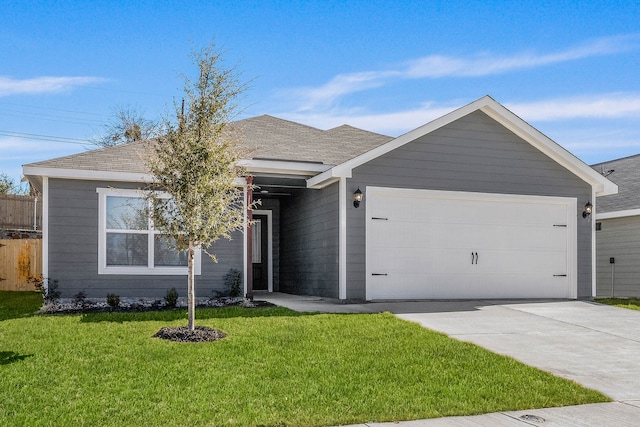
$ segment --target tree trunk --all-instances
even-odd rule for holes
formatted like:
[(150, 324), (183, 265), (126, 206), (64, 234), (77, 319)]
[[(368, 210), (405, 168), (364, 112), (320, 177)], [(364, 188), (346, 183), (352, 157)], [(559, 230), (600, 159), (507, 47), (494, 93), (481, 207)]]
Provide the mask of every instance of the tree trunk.
[(195, 328), (195, 286), (194, 253), (195, 252), (193, 242), (190, 238), (188, 252), (188, 327), (192, 332)]

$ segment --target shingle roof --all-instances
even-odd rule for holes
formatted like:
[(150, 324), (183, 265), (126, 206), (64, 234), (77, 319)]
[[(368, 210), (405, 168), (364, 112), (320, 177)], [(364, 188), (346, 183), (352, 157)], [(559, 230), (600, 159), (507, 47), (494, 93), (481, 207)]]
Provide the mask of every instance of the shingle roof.
[(234, 127), (240, 130), (245, 147), (251, 151), (251, 158), (297, 161), (318, 162), (329, 165), (336, 165), (344, 162), (391, 140), (391, 137), (355, 128), (345, 125), (324, 131), (319, 129), (267, 115), (263, 115), (239, 121), (234, 123)]
[(143, 144), (139, 142), (134, 142), (116, 146), (92, 150), (80, 153), (52, 159), (28, 164), (23, 166), (67, 169), (108, 171), (119, 172), (136, 172), (145, 173), (145, 168), (143, 158), (144, 153)]
[(596, 171), (606, 176), (610, 180), (619, 186), (619, 190), (618, 194), (606, 196), (598, 197), (597, 209), (599, 213), (613, 212), (640, 208), (640, 155), (632, 156), (600, 163), (590, 166)]
[[(318, 162), (329, 165), (337, 165), (370, 150), (391, 140), (391, 137), (343, 125), (326, 131), (312, 127), (267, 115), (263, 115), (238, 121), (232, 124), (233, 129), (240, 131), (243, 146), (248, 149), (248, 158), (293, 161)], [(94, 150), (72, 155), (29, 164), (24, 166), (37, 167), (104, 171), (115, 172), (135, 172), (145, 173), (143, 143), (130, 143), (112, 147)]]

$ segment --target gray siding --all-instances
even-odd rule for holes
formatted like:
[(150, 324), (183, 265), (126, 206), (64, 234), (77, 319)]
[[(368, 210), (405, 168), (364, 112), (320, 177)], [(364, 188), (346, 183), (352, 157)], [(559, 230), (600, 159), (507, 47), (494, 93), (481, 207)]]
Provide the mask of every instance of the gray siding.
[[(82, 290), (88, 297), (103, 298), (110, 292), (128, 298), (163, 298), (169, 288), (175, 287), (181, 297), (187, 294), (187, 276), (107, 275), (98, 275), (98, 195), (95, 188), (108, 187), (128, 189), (137, 189), (141, 184), (133, 183), (49, 179), (49, 278), (58, 281), (62, 296), (69, 299)], [(217, 255), (218, 263), (214, 263), (206, 254), (202, 255), (202, 274), (196, 277), (196, 297), (211, 297), (214, 290), (223, 290), (223, 277), (233, 267), (243, 272), (243, 242), (241, 233), (236, 233), (232, 241), (220, 240), (208, 251)]]
[[(352, 179), (347, 180), (347, 191), (350, 195), (358, 186), (364, 192), (367, 185), (372, 186), (495, 193), (571, 197), (577, 198), (578, 212), (578, 297), (591, 297), (591, 223), (581, 217), (582, 208), (591, 198), (591, 186), (584, 182), (482, 112), (477, 111), (435, 131), (354, 169)], [(349, 205), (347, 211), (347, 299), (365, 299), (365, 235), (366, 193), (364, 203), (358, 210)]]
[[(601, 230), (596, 232), (596, 262), (597, 278), (596, 295), (600, 297), (640, 297), (640, 216), (601, 220)], [(610, 256), (615, 258), (614, 270), (609, 261)], [(613, 273), (613, 287), (612, 284), (612, 271)]]
[(321, 190), (294, 190), (292, 196), (281, 200), (280, 274), (280, 291), (306, 295), (315, 295), (338, 299), (338, 235), (339, 231), (338, 196), (338, 184), (333, 184)]

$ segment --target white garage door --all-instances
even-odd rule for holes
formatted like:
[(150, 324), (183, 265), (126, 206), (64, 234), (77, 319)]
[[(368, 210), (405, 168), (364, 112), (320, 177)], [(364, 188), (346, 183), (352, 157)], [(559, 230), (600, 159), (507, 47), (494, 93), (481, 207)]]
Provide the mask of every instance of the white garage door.
[(575, 298), (576, 259), (575, 250), (576, 200), (569, 198), (523, 196), (368, 187), (366, 193), (366, 236), (367, 274), (366, 299), (454, 299), (477, 298)]

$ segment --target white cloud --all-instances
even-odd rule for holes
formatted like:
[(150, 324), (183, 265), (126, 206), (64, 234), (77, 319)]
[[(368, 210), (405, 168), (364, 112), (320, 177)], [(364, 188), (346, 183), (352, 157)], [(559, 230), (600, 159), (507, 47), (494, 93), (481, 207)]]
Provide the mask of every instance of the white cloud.
[(623, 36), (609, 37), (592, 40), (582, 45), (557, 52), (539, 54), (530, 52), (511, 55), (498, 55), (487, 53), (480, 53), (467, 58), (442, 55), (432, 55), (412, 60), (388, 70), (366, 71), (337, 75), (322, 86), (288, 89), (283, 92), (294, 101), (298, 112), (330, 108), (342, 97), (349, 94), (383, 86), (390, 81), (404, 79), (435, 79), (449, 77), (477, 77), (507, 73), (513, 71), (538, 67), (596, 56), (608, 55), (640, 48), (640, 33)]
[(509, 56), (503, 56), (488, 54), (479, 54), (469, 58), (461, 58), (433, 55), (421, 58), (410, 62), (408, 68), (401, 73), (407, 78), (473, 77), (500, 74), (520, 69), (531, 68), (586, 58), (595, 56), (608, 55), (640, 48), (640, 35), (630, 35), (597, 39), (581, 45), (560, 52), (543, 54), (527, 53), (521, 53)]
[(69, 90), (79, 86), (85, 86), (90, 84), (101, 83), (107, 80), (102, 78), (86, 76), (74, 77), (50, 77), (48, 76), (29, 79), (16, 79), (5, 76), (0, 76), (0, 97), (12, 95), (23, 94), (57, 93)]
[(346, 124), (363, 129), (393, 136), (399, 135), (431, 121), (458, 108), (461, 104), (448, 103), (440, 105), (428, 102), (415, 109), (384, 113), (367, 113), (343, 111), (344, 112), (314, 113), (283, 113), (278, 116), (322, 129), (327, 129)]
[(634, 93), (612, 93), (610, 94), (586, 95), (575, 97), (551, 99), (539, 101), (518, 103), (505, 103), (505, 106), (527, 121), (555, 121), (573, 119), (584, 119), (589, 118), (593, 119), (640, 118), (640, 94)]

